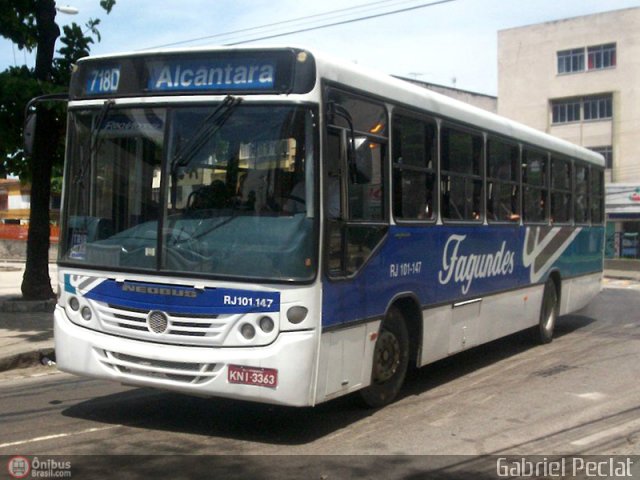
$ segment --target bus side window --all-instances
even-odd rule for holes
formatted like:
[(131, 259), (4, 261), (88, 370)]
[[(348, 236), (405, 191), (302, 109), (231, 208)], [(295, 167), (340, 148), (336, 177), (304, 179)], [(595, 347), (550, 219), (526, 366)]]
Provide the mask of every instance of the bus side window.
[(482, 152), (484, 143), (482, 135), (445, 125), (441, 130), (441, 215), (444, 220), (463, 221), (479, 221), (482, 217)]
[(405, 220), (432, 220), (435, 216), (435, 172), (434, 161), (437, 147), (436, 140), (437, 126), (433, 120), (421, 120), (405, 116), (398, 115), (394, 117), (393, 128), (393, 198), (394, 202), (393, 211), (395, 218)]
[(590, 195), (591, 201), (591, 222), (595, 225), (601, 225), (604, 220), (604, 176), (602, 170), (592, 166), (591, 169)]
[(518, 146), (490, 136), (487, 141), (487, 222), (519, 222), (520, 216), (519, 181), (520, 173), (520, 155)]
[(588, 198), (588, 186), (589, 180), (588, 175), (589, 173), (587, 165), (576, 165), (574, 169), (574, 185), (575, 189), (574, 204), (574, 216), (576, 224), (583, 224), (588, 223), (589, 219)]
[(572, 166), (571, 161), (567, 158), (559, 158), (554, 156), (551, 160), (551, 221), (554, 223), (570, 223), (572, 216), (572, 202), (571, 179)]
[(523, 152), (523, 186), (524, 190), (523, 205), (523, 214), (525, 223), (546, 223), (549, 219), (548, 215), (549, 209), (547, 208), (548, 188), (548, 177), (547, 173), (548, 163), (548, 156), (546, 152), (525, 148)]

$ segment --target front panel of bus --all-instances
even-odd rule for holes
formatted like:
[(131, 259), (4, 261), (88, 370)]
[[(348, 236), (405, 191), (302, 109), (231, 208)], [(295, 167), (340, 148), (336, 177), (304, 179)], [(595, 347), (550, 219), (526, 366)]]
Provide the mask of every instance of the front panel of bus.
[(117, 58), (83, 63), (72, 84), (59, 267), (61, 293), (56, 312), (56, 350), (60, 369), (130, 383), (196, 393), (296, 405), (311, 404), (321, 300), (317, 291), (319, 221), (317, 196), (318, 106), (297, 93), (311, 91), (315, 74), (312, 59), (302, 52), (288, 50), (179, 56)]

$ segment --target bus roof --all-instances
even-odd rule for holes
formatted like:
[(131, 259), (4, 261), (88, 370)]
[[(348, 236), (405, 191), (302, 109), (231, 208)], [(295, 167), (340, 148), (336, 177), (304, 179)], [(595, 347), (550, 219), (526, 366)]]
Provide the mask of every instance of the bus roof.
[(518, 122), (414, 84), (368, 68), (318, 53), (313, 53), (320, 72), (323, 78), (347, 85), (358, 85), (361, 90), (369, 92), (384, 98), (392, 99), (408, 107), (425, 111), (442, 118), (459, 122), (500, 135), (515, 139), (527, 144), (550, 150), (556, 153), (580, 159), (599, 166), (604, 166), (604, 158), (598, 153), (533, 128)]
[(294, 46), (235, 47), (208, 47), (154, 50), (95, 56), (82, 58), (79, 62), (127, 57), (152, 57), (166, 55), (186, 54), (231, 51), (260, 51), (303, 50), (309, 53), (315, 60), (319, 78), (347, 86), (351, 86), (380, 98), (448, 120), (459, 122), (492, 133), (514, 139), (529, 145), (549, 150), (555, 153), (579, 159), (600, 166), (604, 166), (604, 158), (597, 153), (515, 121), (389, 75), (385, 73), (334, 57), (317, 51)]

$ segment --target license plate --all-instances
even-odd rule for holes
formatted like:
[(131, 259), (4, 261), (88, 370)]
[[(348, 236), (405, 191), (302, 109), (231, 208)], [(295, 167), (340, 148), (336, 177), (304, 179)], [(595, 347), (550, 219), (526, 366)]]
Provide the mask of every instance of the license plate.
[(244, 366), (236, 365), (229, 365), (228, 370), (228, 383), (258, 386), (273, 388), (277, 387), (278, 379), (278, 373), (277, 369)]

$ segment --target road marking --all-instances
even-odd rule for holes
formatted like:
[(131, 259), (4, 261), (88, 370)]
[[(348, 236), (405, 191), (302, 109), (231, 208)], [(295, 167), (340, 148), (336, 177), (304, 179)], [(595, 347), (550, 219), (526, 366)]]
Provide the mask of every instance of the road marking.
[(590, 393), (574, 394), (574, 395), (580, 398), (597, 401), (602, 400), (607, 397), (607, 395), (599, 392), (588, 392)]
[(120, 425), (112, 425), (114, 426), (100, 427), (96, 427), (83, 430), (75, 432), (71, 432), (52, 435), (40, 437), (19, 441), (1, 444), (0, 443), (0, 448), (18, 446), (38, 442), (74, 436), (78, 435), (103, 431), (119, 427)]
[(628, 422), (623, 424), (582, 438), (570, 443), (577, 446), (583, 446), (591, 444), (601, 439), (625, 432), (637, 424), (640, 425), (640, 420)]

